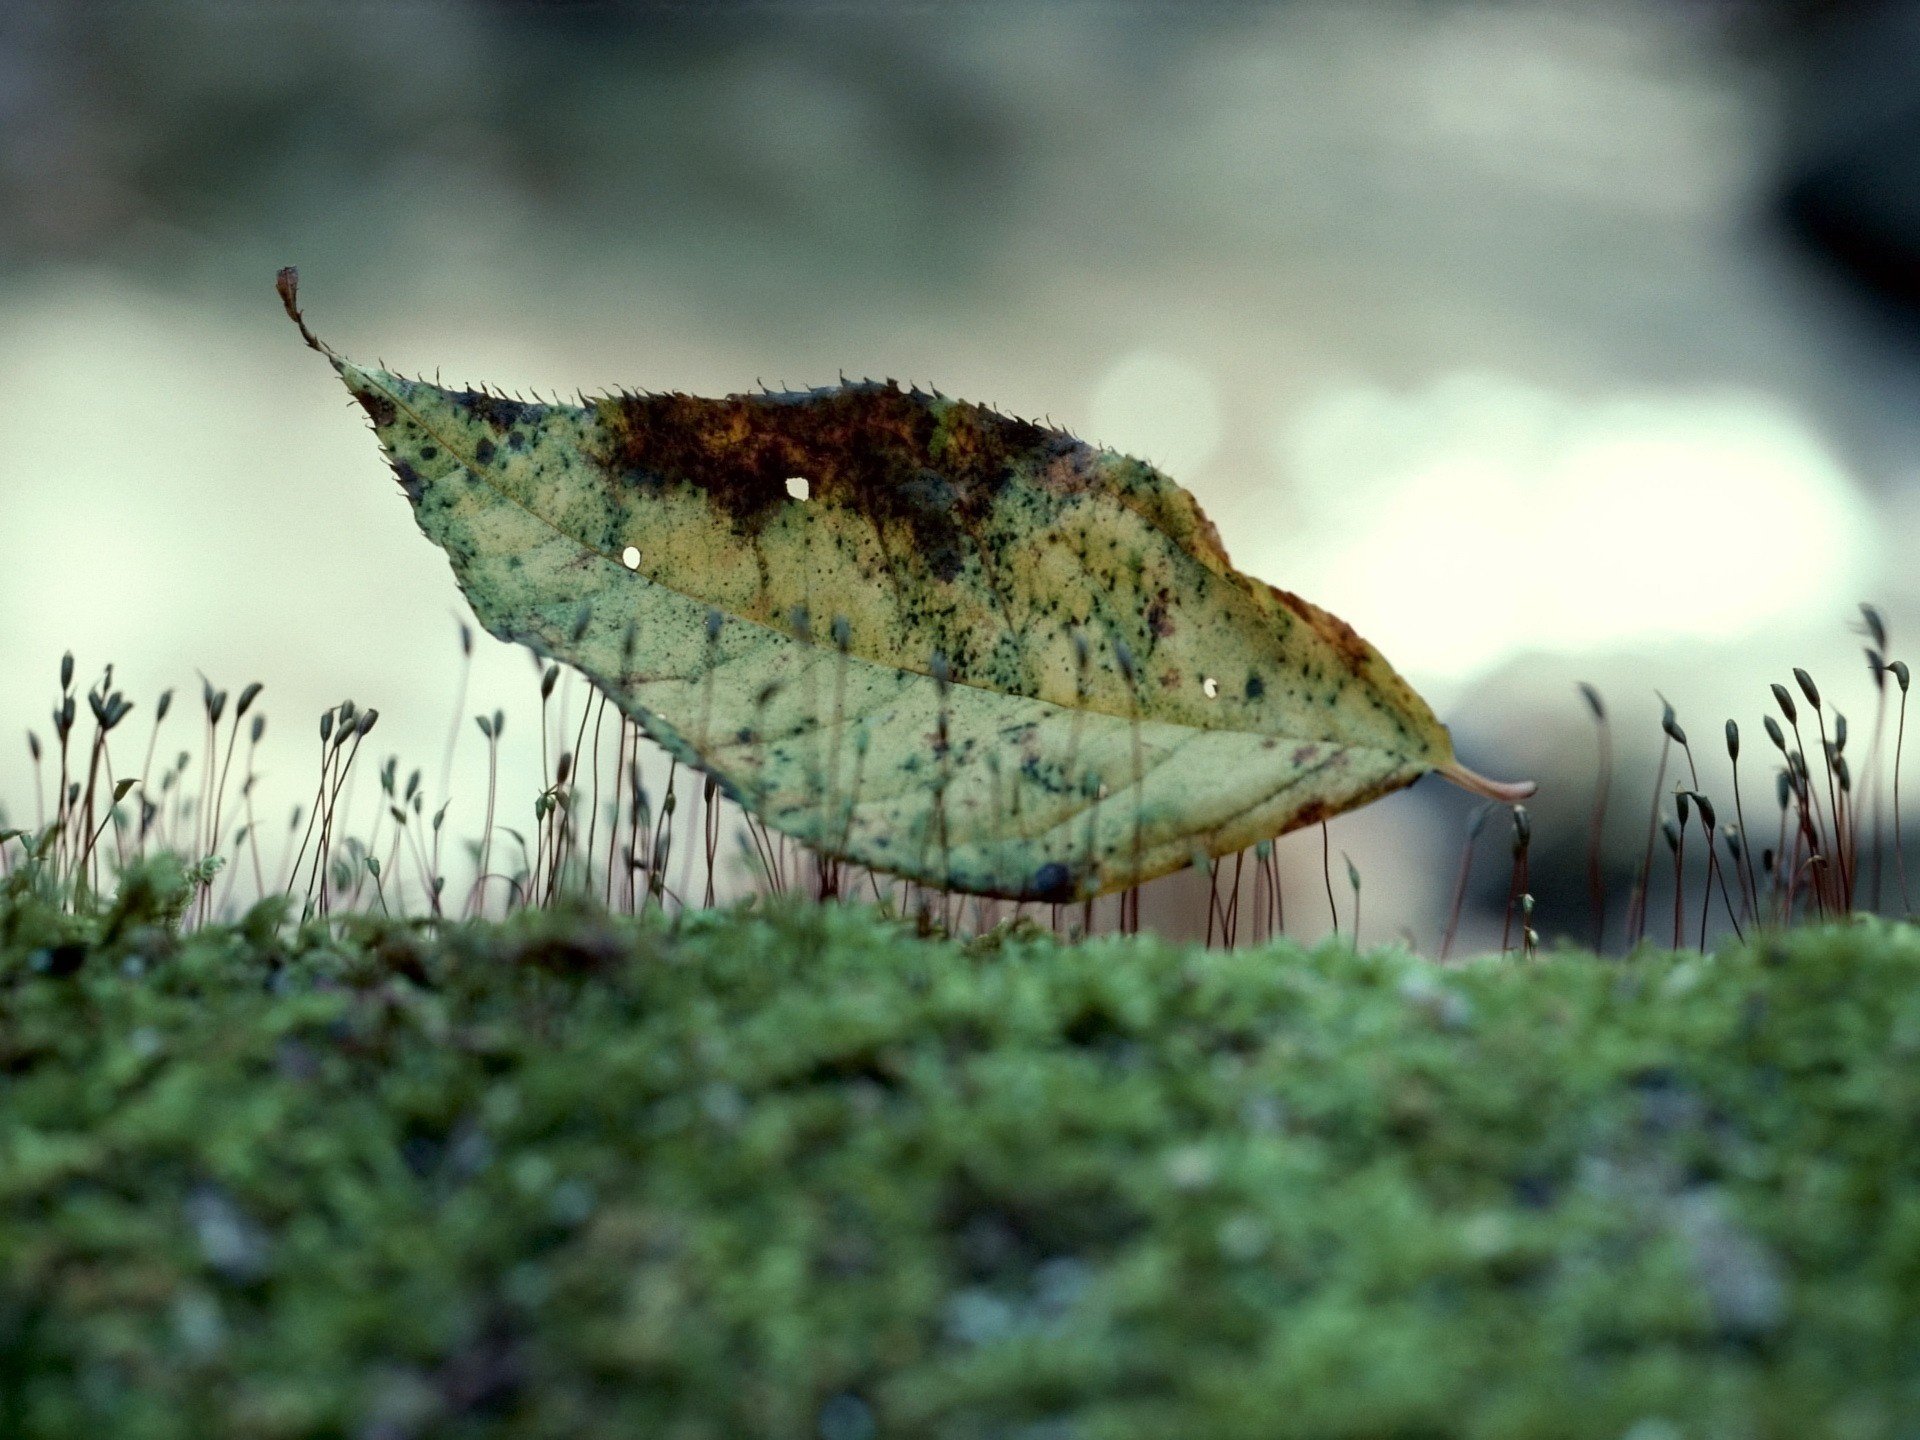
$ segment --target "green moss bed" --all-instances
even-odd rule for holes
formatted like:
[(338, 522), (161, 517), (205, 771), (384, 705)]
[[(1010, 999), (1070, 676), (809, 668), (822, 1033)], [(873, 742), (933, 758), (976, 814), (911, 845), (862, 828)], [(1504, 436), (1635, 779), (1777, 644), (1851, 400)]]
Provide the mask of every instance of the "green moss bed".
[(117, 908), (76, 921), (20, 895), (0, 906), (0, 1436), (532, 1436), (1271, 1440), (1280, 1436), (1909, 1437), (1920, 1433), (1920, 934), (1879, 923), (1795, 934), (1719, 955), (1507, 957), (1442, 968), (1397, 951), (1203, 950), (1140, 939), (1069, 945), (1014, 931), (967, 944), (931, 939), (859, 907), (762, 904), (665, 923), (566, 911), (443, 931), (365, 918), (297, 931), (265, 913), (177, 938), (165, 888), (143, 877)]

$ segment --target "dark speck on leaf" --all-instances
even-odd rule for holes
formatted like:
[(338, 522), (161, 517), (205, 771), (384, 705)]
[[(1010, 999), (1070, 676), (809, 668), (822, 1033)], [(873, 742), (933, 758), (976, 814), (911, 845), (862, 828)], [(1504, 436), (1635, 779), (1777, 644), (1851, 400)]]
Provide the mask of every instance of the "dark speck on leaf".
[[(527, 420), (535, 407), (521, 402), (480, 392), (467, 391), (454, 394), (454, 400), (467, 408), (497, 433), (505, 433)], [(523, 441), (516, 445), (517, 436), (508, 441), (515, 448), (519, 448)]]
[(1060, 903), (1074, 898), (1071, 872), (1061, 862), (1049, 862), (1038, 869), (1032, 878), (1031, 898), (1044, 902)]

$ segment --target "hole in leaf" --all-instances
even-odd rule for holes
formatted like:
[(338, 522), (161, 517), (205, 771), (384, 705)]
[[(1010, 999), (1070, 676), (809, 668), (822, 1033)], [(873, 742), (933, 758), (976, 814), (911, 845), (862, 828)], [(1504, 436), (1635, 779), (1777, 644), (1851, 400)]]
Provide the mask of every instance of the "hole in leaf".
[(629, 570), (637, 570), (640, 562), (640, 553), (637, 547), (629, 545), (623, 550), (621, 556), (622, 562)]
[(1219, 692), (1219, 684), (1216, 678), (1209, 676), (1203, 678), (1202, 685), (1203, 692), (1208, 699), (1217, 699)]
[(786, 491), (791, 498), (802, 501), (810, 499), (810, 481), (803, 477), (788, 477), (785, 482)]

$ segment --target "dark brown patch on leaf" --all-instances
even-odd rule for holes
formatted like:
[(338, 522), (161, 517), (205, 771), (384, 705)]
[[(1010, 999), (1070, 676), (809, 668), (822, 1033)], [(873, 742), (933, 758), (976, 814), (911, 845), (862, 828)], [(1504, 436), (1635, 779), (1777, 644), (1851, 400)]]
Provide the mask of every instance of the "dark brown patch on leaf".
[(1331, 645), (1347, 669), (1356, 677), (1363, 673), (1371, 655), (1371, 647), (1344, 621), (1291, 593), (1269, 585), (1272, 594), (1285, 606)]
[(356, 398), (368, 415), (376, 429), (384, 430), (392, 426), (398, 418), (397, 407), (391, 398), (377, 390), (366, 388), (352, 391)]
[[(1077, 440), (1028, 421), (1004, 416), (983, 407), (962, 402), (949, 405), (940, 436), (940, 452), (936, 459), (941, 471), (996, 488), (1012, 458), (1027, 455), (1039, 457), (1051, 452), (1050, 442), (1061, 439), (1078, 446)], [(914, 396), (922, 405), (926, 398)]]
[(1331, 818), (1337, 812), (1323, 800), (1315, 799), (1303, 805), (1287, 822), (1284, 833), (1314, 825)]
[(1031, 878), (1022, 898), (1047, 903), (1065, 903), (1077, 898), (1073, 874), (1067, 866), (1059, 862), (1049, 862), (1038, 869)]
[(396, 477), (411, 503), (418, 503), (424, 491), (424, 483), (421, 476), (409, 462), (396, 458), (391, 464)]
[(1052, 431), (975, 406), (953, 402), (941, 418), (934, 397), (888, 384), (864, 383), (794, 394), (737, 395), (715, 400), (681, 395), (626, 396), (601, 402), (598, 409), (610, 440), (609, 467), (626, 483), (684, 483), (699, 487), (742, 531), (754, 531), (790, 499), (785, 485), (790, 476), (807, 479), (813, 499), (855, 510), (877, 523), (896, 522), (910, 529), (917, 553), (937, 578), (950, 581), (963, 569), (970, 525), (984, 515), (1017, 460), (1044, 452)]
[(537, 416), (542, 407), (483, 392), (463, 391), (453, 393), (452, 398), (456, 404), (470, 411), (497, 434), (503, 434)]

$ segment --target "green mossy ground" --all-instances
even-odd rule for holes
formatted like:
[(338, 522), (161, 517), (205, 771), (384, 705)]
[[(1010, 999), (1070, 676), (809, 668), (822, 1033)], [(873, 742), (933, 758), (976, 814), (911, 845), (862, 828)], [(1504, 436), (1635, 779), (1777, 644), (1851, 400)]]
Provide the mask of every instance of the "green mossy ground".
[(296, 937), (265, 922), (173, 938), (163, 885), (112, 914), (74, 922), (19, 896), (0, 907), (0, 1435), (108, 1437), (345, 1436), (815, 1437), (1596, 1437), (1913, 1436), (1920, 1411), (1920, 934), (1879, 925), (1800, 934), (1727, 955), (1487, 960), (1443, 971), (1401, 954), (1277, 948), (1221, 955), (1152, 942), (928, 941), (857, 908), (767, 905), (665, 925), (552, 914), (428, 935), (368, 919)]

